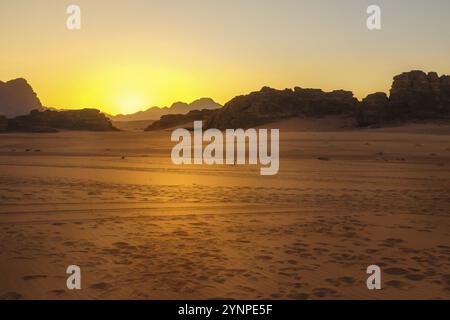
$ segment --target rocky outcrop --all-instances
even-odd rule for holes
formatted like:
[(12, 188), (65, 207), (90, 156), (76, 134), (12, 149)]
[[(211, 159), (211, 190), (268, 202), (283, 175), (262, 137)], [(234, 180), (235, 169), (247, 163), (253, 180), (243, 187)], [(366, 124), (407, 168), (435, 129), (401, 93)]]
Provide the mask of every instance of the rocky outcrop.
[(111, 119), (115, 121), (132, 121), (151, 120), (155, 120), (159, 119), (163, 116), (168, 115), (173, 115), (186, 114), (193, 110), (200, 110), (207, 109), (211, 110), (223, 107), (210, 98), (202, 98), (197, 100), (196, 100), (189, 104), (182, 102), (177, 102), (171, 105), (171, 107), (166, 107), (162, 108), (158, 107), (153, 107), (148, 109), (144, 111), (140, 111), (133, 114), (125, 115), (110, 116)]
[(194, 110), (185, 115), (180, 114), (176, 115), (168, 115), (162, 116), (160, 120), (153, 123), (144, 130), (149, 131), (160, 130), (170, 128), (177, 126), (183, 125), (189, 122), (193, 122), (197, 120), (207, 120), (217, 111), (205, 109), (200, 111), (198, 110)]
[(246, 95), (235, 97), (222, 108), (205, 112), (191, 112), (186, 115), (169, 116), (165, 116), (151, 125), (147, 130), (154, 130), (176, 126), (182, 124), (196, 120), (205, 120), (205, 127), (222, 129), (229, 128), (246, 128), (256, 126), (291, 117), (319, 117), (327, 115), (351, 115), (356, 111), (358, 103), (352, 92), (340, 90), (331, 92), (325, 92), (319, 89), (304, 89), (297, 87), (293, 89), (278, 90), (267, 87), (263, 87), (260, 91), (254, 92)]
[(256, 126), (283, 119), (293, 117), (319, 117), (327, 115), (341, 115), (354, 113), (357, 107), (358, 103), (357, 99), (353, 97), (353, 93), (341, 90), (330, 92), (325, 92), (319, 89), (304, 89), (297, 87), (292, 90), (290, 89), (280, 90), (264, 87), (260, 91), (252, 93), (248, 95), (236, 97), (229, 102), (221, 109), (217, 110), (207, 122), (206, 127), (223, 129), (228, 128), (244, 128)]
[(12, 80), (5, 83), (0, 81), (0, 115), (4, 115), (8, 118), (12, 118), (21, 115), (26, 115), (32, 110), (41, 110), (42, 106), (41, 102), (32, 88), (25, 79), (20, 78), (18, 79)]
[(395, 76), (389, 96), (381, 92), (370, 94), (360, 102), (354, 97), (352, 92), (341, 90), (326, 92), (319, 89), (305, 89), (297, 87), (293, 89), (278, 90), (267, 87), (263, 87), (260, 91), (236, 97), (226, 103), (224, 107), (205, 114), (199, 113), (194, 113), (184, 116), (164, 117), (159, 121), (154, 122), (148, 129), (166, 128), (196, 120), (205, 120), (204, 127), (221, 129), (232, 128), (248, 128), (292, 117), (319, 117), (333, 115), (340, 115), (356, 118), (358, 126), (374, 126), (420, 120), (443, 120), (450, 119), (450, 76), (444, 75), (439, 77), (436, 72), (411, 71)]
[(392, 87), (390, 91), (389, 106), (392, 115), (399, 118), (430, 119), (450, 115), (450, 76), (443, 76), (439, 77), (435, 72), (426, 73), (422, 71), (410, 71), (412, 72), (403, 73), (395, 77)]
[(98, 110), (94, 109), (84, 109), (82, 110), (58, 111), (47, 110), (42, 112), (34, 110), (28, 115), (24, 116), (19, 116), (13, 119), (8, 120), (8, 131), (33, 132), (54, 132), (59, 129), (72, 130), (99, 131), (116, 131), (116, 129), (108, 118)]
[(426, 73), (422, 71), (411, 71), (395, 76), (390, 92), (390, 97), (388, 98), (379, 93), (367, 97), (363, 101), (357, 117), (358, 122), (360, 126), (373, 125), (380, 125), (390, 123), (394, 123), (419, 120), (442, 120), (450, 118), (450, 76), (444, 75), (440, 77), (434, 72)]
[(6, 132), (8, 127), (8, 121), (5, 116), (0, 116), (0, 132)]
[(384, 92), (378, 92), (369, 95), (363, 99), (356, 116), (357, 118), (357, 123), (361, 126), (370, 126), (378, 124), (382, 122), (386, 117), (387, 108), (389, 100), (387, 96)]

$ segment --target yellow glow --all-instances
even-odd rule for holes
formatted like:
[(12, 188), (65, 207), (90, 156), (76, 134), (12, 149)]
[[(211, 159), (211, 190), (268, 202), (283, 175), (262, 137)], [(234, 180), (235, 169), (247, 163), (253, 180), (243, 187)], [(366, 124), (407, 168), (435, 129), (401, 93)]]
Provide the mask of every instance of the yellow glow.
[(131, 94), (125, 93), (127, 94), (122, 94), (118, 99), (118, 105), (121, 113), (124, 114), (128, 114), (136, 112), (140, 110), (144, 107), (145, 103), (144, 99), (140, 96), (137, 95), (139, 94)]
[[(448, 56), (450, 45), (447, 34), (436, 30), (445, 30), (449, 22), (442, 16), (446, 11), (440, 8), (422, 21), (426, 27), (411, 31), (407, 20), (415, 15), (399, 11), (390, 27), (378, 32), (371, 32), (366, 29), (362, 7), (352, 3), (335, 5), (340, 13), (321, 19), (325, 1), (285, 1), (281, 7), (277, 1), (265, 1), (255, 13), (254, 1), (239, 1), (239, 9), (234, 2), (200, 0), (191, 2), (154, 0), (113, 1), (106, 7), (102, 1), (76, 0), (82, 9), (82, 29), (77, 31), (67, 31), (65, 23), (65, 1), (39, 0), (1, 1), (0, 12), (9, 12), (0, 18), (0, 35), (3, 43), (0, 64), (0, 80), (5, 81), (20, 77), (27, 79), (45, 106), (66, 109), (97, 108), (109, 114), (130, 113), (155, 106), (164, 107), (178, 101), (189, 102), (202, 97), (210, 97), (222, 104), (237, 96), (268, 86), (280, 89), (297, 87), (322, 89), (328, 91), (339, 89), (352, 90), (358, 99), (377, 91), (388, 92), (394, 75), (413, 69), (449, 73), (450, 63)], [(386, 10), (392, 13), (397, 5), (385, 2)], [(430, 4), (415, 5), (416, 12), (424, 13), (421, 7)]]

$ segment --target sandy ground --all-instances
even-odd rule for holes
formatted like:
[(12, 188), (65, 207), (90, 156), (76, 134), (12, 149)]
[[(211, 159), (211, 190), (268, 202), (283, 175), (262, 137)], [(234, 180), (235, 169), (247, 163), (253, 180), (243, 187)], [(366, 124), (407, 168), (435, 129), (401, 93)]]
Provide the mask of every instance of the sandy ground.
[(114, 120), (113, 125), (120, 130), (127, 131), (143, 131), (150, 125), (155, 121), (153, 120), (139, 120), (137, 121), (115, 121)]
[[(450, 127), (416, 125), (400, 128), (317, 132), (294, 130), (299, 127), (290, 122), (281, 131), (281, 165), (279, 175), (272, 177), (259, 176), (259, 166), (173, 166), (170, 159), (170, 132), (119, 132), (107, 133), (63, 132), (55, 134), (0, 134), (0, 299), (210, 299), (214, 298), (261, 299), (450, 299)], [(369, 291), (366, 286), (366, 268), (374, 263), (382, 268), (382, 291)], [(66, 287), (66, 268), (74, 263), (82, 269), (82, 290), (69, 291)]]

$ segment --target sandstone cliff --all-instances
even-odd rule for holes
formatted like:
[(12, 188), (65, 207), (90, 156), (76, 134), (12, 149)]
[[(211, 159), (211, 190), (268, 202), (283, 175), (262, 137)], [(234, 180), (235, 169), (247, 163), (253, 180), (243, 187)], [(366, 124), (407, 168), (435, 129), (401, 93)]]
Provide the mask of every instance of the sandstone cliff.
[(394, 77), (389, 98), (379, 93), (369, 96), (363, 100), (358, 116), (358, 123), (363, 126), (366, 125), (382, 125), (387, 123), (423, 120), (442, 120), (450, 118), (450, 76), (444, 75), (440, 77), (434, 71), (427, 74), (424, 71), (417, 71), (406, 72)]
[(223, 129), (228, 128), (247, 128), (291, 117), (319, 117), (327, 115), (346, 115), (353, 114), (356, 110), (359, 101), (354, 97), (352, 92), (340, 90), (331, 92), (325, 92), (319, 89), (304, 89), (297, 87), (293, 89), (278, 90), (266, 87), (258, 91), (248, 95), (236, 97), (229, 102), (222, 108), (213, 113), (206, 123), (206, 127)]

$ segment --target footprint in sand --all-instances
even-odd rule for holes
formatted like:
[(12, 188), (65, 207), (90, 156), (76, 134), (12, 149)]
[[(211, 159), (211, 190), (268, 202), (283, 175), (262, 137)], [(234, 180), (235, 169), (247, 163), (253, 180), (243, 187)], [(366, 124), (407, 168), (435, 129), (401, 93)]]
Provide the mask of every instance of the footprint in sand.
[(272, 260), (272, 257), (271, 256), (263, 255), (259, 255), (255, 256), (255, 259), (262, 260)]
[(116, 242), (112, 244), (115, 246), (121, 248), (125, 248), (131, 245), (128, 244), (130, 243), (124, 242)]
[(29, 281), (27, 280), (43, 279), (47, 278), (47, 275), (27, 275), (29, 276), (25, 276), (21, 279)]
[(215, 283), (219, 283), (221, 284), (225, 283), (227, 279), (223, 277), (215, 277), (217, 278), (213, 278), (213, 281), (217, 282)]
[(337, 292), (333, 289), (329, 288), (315, 288), (313, 291), (313, 295), (320, 298), (323, 298), (337, 294), (335, 293)]
[(409, 274), (405, 276), (407, 277), (406, 278), (413, 281), (420, 281), (424, 279), (425, 277), (424, 275), (418, 274)]
[(404, 240), (396, 238), (388, 238), (384, 240), (384, 243), (389, 246), (394, 246), (398, 244), (400, 244), (404, 242)]
[(340, 281), (340, 282), (345, 284), (348, 285), (354, 284), (356, 282), (355, 278), (348, 276), (344, 276), (339, 278), (338, 277), (338, 281)]
[(383, 271), (387, 274), (394, 275), (404, 275), (408, 273), (407, 270), (400, 268), (389, 268)]
[(107, 290), (113, 287), (111, 284), (103, 282), (99, 282), (99, 283), (94, 284), (90, 286), (90, 288), (98, 290)]
[(55, 290), (51, 290), (48, 292), (56, 295), (59, 296), (66, 294), (65, 290), (60, 289), (56, 289)]
[(392, 280), (387, 282), (384, 284), (390, 287), (398, 288), (402, 288), (406, 286), (407, 285), (403, 282), (398, 280)]
[(305, 293), (292, 293), (294, 294), (289, 294), (289, 296), (287, 296), (291, 299), (298, 300), (307, 300), (310, 296), (309, 294)]
[(7, 292), (7, 293), (0, 295), (0, 300), (18, 300), (22, 298), (22, 295), (18, 293), (14, 292)]
[(252, 293), (256, 291), (255, 289), (250, 287), (239, 285), (238, 284), (237, 289), (238, 289), (245, 292), (250, 293)]

